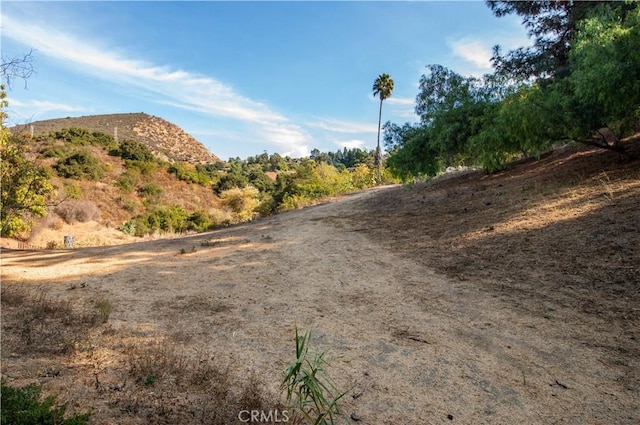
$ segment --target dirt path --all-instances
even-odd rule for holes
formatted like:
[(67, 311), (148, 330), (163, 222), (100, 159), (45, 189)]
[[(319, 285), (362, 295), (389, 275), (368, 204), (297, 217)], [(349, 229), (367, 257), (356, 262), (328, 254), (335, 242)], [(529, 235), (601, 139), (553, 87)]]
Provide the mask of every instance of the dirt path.
[[(312, 329), (314, 348), (329, 349), (330, 372), (341, 389), (352, 388), (344, 403), (347, 416), (355, 412), (363, 424), (423, 424), (452, 423), (475, 424), (547, 423), (631, 424), (640, 421), (638, 389), (620, 377), (631, 364), (616, 366), (602, 359), (603, 351), (579, 336), (607, 325), (596, 320), (579, 324), (581, 316), (571, 310), (554, 312), (560, 321), (524, 313), (516, 301), (482, 289), (473, 282), (450, 279), (396, 251), (390, 251), (366, 235), (376, 216), (361, 221), (353, 212), (393, 187), (354, 195), (334, 203), (322, 205), (207, 234), (133, 245), (54, 252), (3, 252), (2, 282), (45, 287), (56, 296), (80, 300), (107, 296), (114, 308), (109, 321), (115, 332), (137, 335), (140, 339), (164, 338), (184, 346), (199, 347), (234, 357), (249, 370), (255, 370), (275, 390), (285, 365), (294, 358), (292, 341), (295, 324), (302, 330)], [(8, 359), (3, 366), (3, 374), (20, 374)], [(110, 355), (106, 350), (100, 361), (103, 369), (108, 367)]]

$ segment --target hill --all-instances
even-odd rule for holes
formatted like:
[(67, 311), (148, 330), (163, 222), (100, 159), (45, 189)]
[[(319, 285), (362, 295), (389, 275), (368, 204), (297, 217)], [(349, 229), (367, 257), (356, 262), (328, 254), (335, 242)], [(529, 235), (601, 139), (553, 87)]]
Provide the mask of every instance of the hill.
[(113, 136), (117, 141), (129, 139), (144, 143), (160, 159), (171, 162), (182, 161), (194, 164), (203, 164), (220, 162), (219, 158), (208, 150), (203, 144), (176, 125), (161, 118), (143, 113), (129, 113), (127, 114), (112, 114), (62, 118), (38, 121), (22, 126), (14, 127), (14, 131), (26, 131), (36, 136), (73, 127), (102, 132)]
[[(327, 352), (327, 369), (340, 389), (349, 391), (341, 401), (344, 413), (365, 423), (601, 423), (634, 424), (640, 423), (640, 286), (640, 161), (621, 162), (616, 153), (576, 146), (557, 150), (536, 161), (521, 162), (501, 173), (464, 172), (409, 186), (389, 186), (364, 192), (330, 203), (207, 233), (127, 245), (59, 251), (4, 251), (2, 259), (2, 373), (13, 386), (40, 381), (46, 394), (59, 394), (73, 412), (93, 410), (92, 423), (237, 423), (239, 399), (247, 400), (247, 386), (253, 389), (250, 405), (267, 410), (281, 408), (276, 392), (284, 369), (295, 357), (294, 329), (312, 330), (312, 347)], [(85, 319), (99, 307), (106, 323)], [(626, 147), (640, 154), (640, 140)]]

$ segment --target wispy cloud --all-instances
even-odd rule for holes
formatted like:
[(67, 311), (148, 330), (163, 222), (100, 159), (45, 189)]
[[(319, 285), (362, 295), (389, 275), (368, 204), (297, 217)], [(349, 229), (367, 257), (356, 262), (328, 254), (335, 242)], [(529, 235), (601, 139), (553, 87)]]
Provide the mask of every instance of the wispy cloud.
[(415, 101), (415, 98), (401, 98), (393, 97), (393, 96), (388, 98), (383, 102), (385, 102), (390, 105), (413, 106)]
[(417, 117), (415, 113), (415, 98), (407, 97), (401, 98), (392, 96), (384, 101), (389, 104), (389, 111), (396, 117), (401, 118), (407, 120), (415, 120)]
[(44, 100), (33, 100), (25, 102), (10, 97), (8, 100), (12, 113), (12, 123), (16, 123), (19, 121), (31, 121), (48, 112), (65, 112), (63, 113), (75, 112), (85, 110), (82, 107), (70, 105), (62, 103)]
[(332, 119), (321, 118), (313, 121), (309, 121), (305, 123), (308, 126), (336, 133), (356, 134), (361, 133), (377, 133), (377, 124), (373, 123), (350, 122)]
[(33, 24), (17, 20), (3, 13), (2, 21), (3, 37), (8, 37), (32, 47), (40, 53), (57, 59), (86, 73), (114, 83), (130, 87), (136, 87), (154, 98), (157, 103), (171, 104), (175, 107), (217, 117), (234, 119), (254, 127), (254, 133), (292, 153), (308, 152), (309, 134), (293, 123), (285, 116), (272, 110), (264, 103), (255, 101), (238, 93), (231, 87), (213, 78), (181, 70), (132, 59), (123, 54), (113, 53), (114, 49), (105, 46), (93, 45), (62, 32), (56, 28)]

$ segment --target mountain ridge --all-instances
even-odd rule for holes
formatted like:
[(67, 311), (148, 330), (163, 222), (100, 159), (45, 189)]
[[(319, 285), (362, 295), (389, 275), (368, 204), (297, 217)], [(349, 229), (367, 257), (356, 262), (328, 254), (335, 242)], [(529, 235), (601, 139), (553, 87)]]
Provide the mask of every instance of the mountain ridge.
[(133, 113), (107, 114), (60, 118), (37, 121), (27, 124), (13, 127), (19, 131), (30, 133), (35, 136), (72, 127), (83, 128), (92, 131), (98, 131), (112, 135), (118, 141), (129, 139), (144, 143), (158, 158), (170, 162), (187, 162), (198, 164), (215, 163), (222, 160), (206, 148), (202, 143), (178, 126), (162, 118), (140, 112)]

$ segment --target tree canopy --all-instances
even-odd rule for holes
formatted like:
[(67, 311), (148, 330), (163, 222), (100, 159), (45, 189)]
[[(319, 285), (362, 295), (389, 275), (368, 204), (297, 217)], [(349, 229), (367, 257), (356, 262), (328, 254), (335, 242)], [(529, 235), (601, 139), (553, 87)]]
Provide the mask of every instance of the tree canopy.
[(427, 65), (425, 74), (420, 78), (415, 110), (420, 117), (420, 123), (399, 125), (391, 123), (385, 125), (385, 143), (391, 154), (388, 164), (397, 175), (405, 179), (423, 175), (432, 175), (448, 165), (476, 165), (491, 171), (498, 169), (514, 158), (539, 154), (556, 143), (578, 142), (626, 153), (621, 140), (640, 129), (640, 5), (630, 2), (606, 2), (488, 1), (488, 5), (497, 16), (516, 14), (523, 17), (523, 22), (534, 42), (532, 47), (516, 49), (504, 55), (496, 47), (493, 58), (494, 72), (481, 78), (463, 76), (440, 65)]

